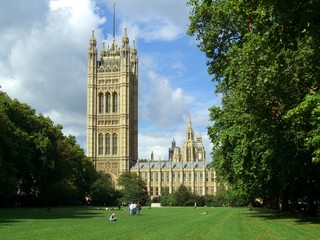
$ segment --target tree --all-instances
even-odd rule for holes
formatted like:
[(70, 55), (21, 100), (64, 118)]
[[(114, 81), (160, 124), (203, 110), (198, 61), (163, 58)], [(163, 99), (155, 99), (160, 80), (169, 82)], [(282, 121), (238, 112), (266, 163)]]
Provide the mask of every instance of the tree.
[[(16, 183), (18, 182), (17, 175), (17, 167), (14, 165), (17, 160), (19, 140), (15, 130), (14, 126), (8, 117), (7, 112), (10, 104), (10, 100), (8, 96), (4, 92), (0, 91), (0, 200), (0, 206), (6, 205), (13, 201), (14, 196), (16, 195), (17, 189)], [(10, 149), (10, 151), (7, 150)]]
[(173, 194), (174, 203), (173, 204), (177, 206), (190, 206), (194, 205), (195, 201), (196, 201), (196, 197), (188, 190), (186, 186), (182, 185), (179, 186), (179, 187)]
[(93, 204), (102, 205), (117, 205), (116, 202), (118, 196), (116, 191), (114, 188), (112, 180), (110, 175), (107, 174), (102, 172), (98, 172), (96, 175), (96, 179), (92, 185), (91, 199)]
[(161, 190), (161, 196), (158, 198), (160, 198), (160, 202), (162, 206), (168, 206), (172, 205), (172, 204), (174, 201), (173, 195), (169, 193), (169, 189), (170, 188), (166, 187), (162, 189)]
[(90, 192), (92, 183), (95, 179), (96, 173), (91, 161), (85, 157), (84, 152), (77, 143), (74, 136), (63, 136), (61, 125), (54, 125), (50, 118), (46, 117), (41, 114), (36, 114), (35, 110), (26, 104), (20, 103), (17, 99), (11, 100), (4, 92), (0, 91), (0, 200), (0, 206), (8, 206), (14, 204), (20, 204), (24, 205), (37, 204), (47, 205), (56, 204), (73, 204), (83, 200)]
[(124, 172), (119, 176), (118, 183), (122, 188), (121, 193), (125, 202), (140, 202), (142, 205), (149, 201), (149, 196), (147, 190), (146, 184), (141, 177), (134, 173), (128, 172)]
[[(315, 199), (319, 200), (319, 196), (314, 196), (313, 192), (319, 192), (319, 177), (320, 170), (317, 161), (319, 145), (316, 135), (319, 131), (319, 123), (316, 119), (320, 102), (315, 100), (319, 90), (320, 69), (318, 64), (320, 56), (320, 41), (318, 0), (284, 2), (276, 1), (245, 1), (227, 0), (219, 1), (203, 0), (193, 0), (188, 3), (192, 6), (190, 21), (189, 34), (198, 36), (200, 50), (205, 52), (208, 59), (208, 70), (217, 84), (216, 92), (222, 95), (222, 106), (210, 108), (210, 117), (214, 124), (207, 130), (213, 144), (213, 163), (218, 173), (239, 193), (251, 200), (260, 196), (269, 204), (287, 209), (289, 202), (306, 199), (311, 206)], [(313, 98), (312, 104), (302, 104), (308, 98)], [(302, 186), (308, 186), (307, 190), (301, 192)]]

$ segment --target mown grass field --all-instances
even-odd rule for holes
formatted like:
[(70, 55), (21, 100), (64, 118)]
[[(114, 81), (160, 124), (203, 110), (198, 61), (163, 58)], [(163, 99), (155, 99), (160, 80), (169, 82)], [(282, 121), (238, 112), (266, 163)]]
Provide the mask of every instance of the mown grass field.
[[(201, 208), (195, 209), (190, 207), (178, 208), (143, 208), (140, 216), (128, 216), (128, 212), (123, 209), (121, 211), (115, 210), (111, 212), (104, 209), (81, 207), (83, 208), (54, 208), (52, 213), (43, 208), (35, 209), (0, 209), (0, 240), (16, 240), (58, 239), (79, 240), (84, 239), (88, 240), (101, 239), (135, 239), (139, 240), (148, 239), (152, 240), (163, 239), (203, 240), (210, 239), (220, 239), (244, 240), (257, 239), (261, 240), (280, 239), (308, 239), (313, 240), (320, 239), (320, 218), (310, 218), (261, 209), (256, 209), (249, 211), (245, 208)], [(110, 222), (106, 219), (112, 212), (117, 213), (118, 222)], [(202, 215), (203, 211), (208, 211), (208, 215)]]

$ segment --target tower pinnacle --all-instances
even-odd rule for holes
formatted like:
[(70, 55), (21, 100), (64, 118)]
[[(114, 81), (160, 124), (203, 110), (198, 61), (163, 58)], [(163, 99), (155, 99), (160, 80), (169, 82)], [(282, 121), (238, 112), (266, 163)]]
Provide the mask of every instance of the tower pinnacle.
[(92, 30), (92, 35), (90, 39), (90, 47), (96, 47), (96, 40), (94, 36), (94, 30)]
[(105, 47), (105, 43), (103, 40), (102, 44), (102, 48), (100, 54), (101, 61), (103, 58), (104, 57), (107, 55)]
[(125, 27), (124, 32), (122, 39), (122, 47), (124, 48), (128, 48), (129, 46), (129, 39), (127, 35), (127, 27)]
[(192, 129), (192, 125), (191, 116), (189, 113), (188, 127), (190, 129)]

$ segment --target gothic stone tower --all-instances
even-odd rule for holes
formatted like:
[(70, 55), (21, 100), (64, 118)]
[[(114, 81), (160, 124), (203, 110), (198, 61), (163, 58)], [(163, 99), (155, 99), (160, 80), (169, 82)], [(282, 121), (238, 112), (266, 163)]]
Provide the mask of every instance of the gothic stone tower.
[(93, 32), (89, 42), (88, 57), (87, 107), (87, 156), (91, 158), (95, 166), (98, 171), (104, 171), (110, 174), (115, 182), (120, 174), (130, 170), (131, 163), (136, 162), (138, 158), (138, 62), (137, 51), (134, 40), (131, 48), (129, 45), (129, 39), (125, 30), (122, 39), (121, 47), (117, 45), (114, 37), (112, 44), (105, 49), (104, 42), (98, 59), (96, 40)]
[(202, 141), (202, 137), (198, 136), (195, 142), (194, 132), (192, 127), (191, 116), (189, 116), (188, 128), (186, 132), (186, 139), (182, 149), (182, 160), (187, 162), (204, 161), (205, 159), (205, 150)]

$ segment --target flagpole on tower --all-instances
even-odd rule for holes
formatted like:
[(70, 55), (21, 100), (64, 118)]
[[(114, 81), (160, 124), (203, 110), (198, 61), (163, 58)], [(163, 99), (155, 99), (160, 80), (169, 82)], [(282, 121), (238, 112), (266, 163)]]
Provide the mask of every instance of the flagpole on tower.
[(115, 39), (115, 0), (114, 0), (113, 13), (113, 39)]

